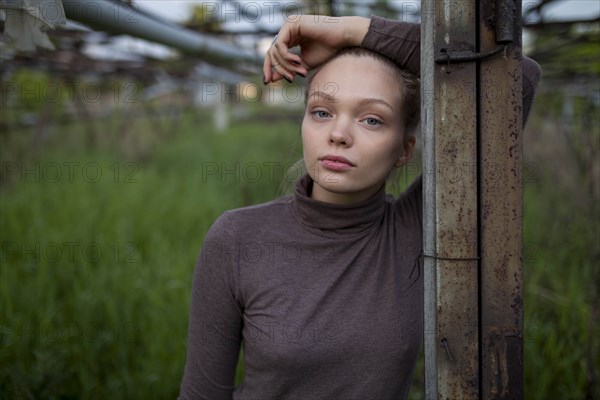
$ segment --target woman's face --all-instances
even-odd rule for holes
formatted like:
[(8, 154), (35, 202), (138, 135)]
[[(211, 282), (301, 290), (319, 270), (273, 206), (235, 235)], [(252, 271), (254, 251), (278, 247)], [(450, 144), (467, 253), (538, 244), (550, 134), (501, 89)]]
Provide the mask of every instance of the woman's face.
[(307, 104), (302, 126), (302, 135), (304, 158), (308, 171), (314, 182), (312, 198), (329, 203), (346, 204), (360, 202), (372, 196), (383, 184), (393, 168), (402, 165), (411, 158), (415, 140), (412, 135), (403, 141), (401, 98), (401, 82), (395, 74), (376, 60), (368, 57), (343, 56), (334, 60), (322, 68), (313, 79), (308, 92)]

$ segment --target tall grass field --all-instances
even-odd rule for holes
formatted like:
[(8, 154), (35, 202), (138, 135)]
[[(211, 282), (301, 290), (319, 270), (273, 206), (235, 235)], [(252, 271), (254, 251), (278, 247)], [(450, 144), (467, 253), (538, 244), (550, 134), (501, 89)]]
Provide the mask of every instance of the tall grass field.
[[(292, 164), (300, 158), (299, 125), (301, 116), (276, 120), (262, 110), (234, 120), (224, 133), (215, 132), (210, 112), (181, 113), (175, 127), (159, 134), (152, 119), (137, 119), (122, 137), (114, 133), (118, 123), (111, 119), (93, 121), (96, 136), (90, 143), (87, 127), (80, 123), (57, 124), (41, 142), (28, 128), (3, 134), (2, 146), (0, 307), (0, 399), (176, 399), (185, 361), (191, 276), (206, 231), (224, 210), (268, 201), (283, 194), (297, 176)], [(600, 332), (590, 302), (598, 267), (589, 261), (589, 217), (560, 186), (541, 160), (529, 165), (531, 178), (524, 186), (525, 282), (525, 375), (527, 399), (583, 399), (589, 392), (589, 362), (598, 370), (597, 342)], [(420, 362), (411, 398), (423, 398), (423, 374)], [(405, 170), (400, 187), (411, 182), (417, 172)], [(243, 365), (239, 365), (238, 382), (243, 376)]]

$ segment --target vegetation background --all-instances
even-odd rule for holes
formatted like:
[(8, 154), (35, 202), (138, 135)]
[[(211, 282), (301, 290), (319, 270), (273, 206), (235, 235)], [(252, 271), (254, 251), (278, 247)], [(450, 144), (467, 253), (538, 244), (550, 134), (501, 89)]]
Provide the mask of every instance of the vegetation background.
[[(214, 128), (212, 107), (179, 106), (175, 113), (159, 101), (143, 100), (136, 85), (133, 104), (122, 104), (110, 113), (77, 118), (65, 117), (71, 105), (66, 97), (47, 112), (43, 93), (29, 95), (16, 105), (3, 102), (1, 118), (0, 253), (0, 399), (176, 399), (185, 359), (191, 276), (204, 235), (214, 220), (225, 210), (272, 200), (297, 177), (290, 166), (301, 156), (298, 134), (302, 109), (266, 107), (241, 100), (229, 105), (230, 125), (221, 134)], [(570, 27), (547, 27), (537, 34), (534, 54), (545, 72), (533, 112), (524, 134), (525, 346), (526, 395), (528, 399), (600, 399), (598, 372), (600, 368), (599, 290), (600, 284), (599, 196), (600, 90), (599, 28), (597, 23), (583, 30)], [(14, 72), (9, 78), (17, 87), (39, 81), (38, 91), (55, 83), (52, 74), (29, 68)], [(397, 193), (418, 175), (418, 159), (401, 173), (389, 190)], [(417, 372), (411, 398), (422, 399), (422, 364)], [(36, 122), (45, 111), (50, 122), (42, 130)], [(549, 42), (556, 50), (548, 53)], [(105, 93), (115, 94), (109, 85)], [(240, 365), (238, 380), (244, 375)]]

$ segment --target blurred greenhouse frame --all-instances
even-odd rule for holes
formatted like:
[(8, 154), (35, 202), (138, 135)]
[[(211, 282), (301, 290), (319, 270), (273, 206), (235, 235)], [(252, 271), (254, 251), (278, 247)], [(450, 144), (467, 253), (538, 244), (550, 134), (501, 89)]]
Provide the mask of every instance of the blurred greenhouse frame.
[[(104, 31), (67, 19), (62, 26), (58, 17), (49, 22), (55, 27), (46, 31), (53, 49), (45, 48), (42, 36), (31, 51), (17, 51), (7, 34), (7, 16), (18, 1), (3, 1), (0, 77), (2, 104), (0, 116), (0, 238), (1, 242), (0, 299), (0, 398), (145, 398), (176, 398), (185, 357), (191, 274), (207, 227), (225, 210), (270, 200), (284, 193), (296, 177), (294, 164), (301, 156), (298, 134), (304, 106), (301, 84), (262, 85), (260, 65), (251, 59), (278, 29), (273, 23), (240, 24), (236, 32), (208, 5), (191, 7), (185, 29), (213, 43), (224, 43), (248, 56), (241, 61), (229, 56), (212, 58)], [(524, 134), (524, 178), (525, 380), (527, 399), (560, 399), (600, 398), (600, 315), (600, 14), (558, 21), (545, 17), (545, 11), (563, 0), (524, 3), (525, 52), (542, 66), (543, 76), (530, 120)], [(303, 1), (301, 11), (342, 15), (375, 15), (418, 22), (418, 10), (406, 2), (382, 1), (365, 2)], [(405, 169), (389, 187), (396, 194), (419, 174), (419, 160)], [(209, 2), (217, 8), (236, 3), (240, 21), (258, 21), (253, 9), (231, 1)], [(422, 361), (410, 398), (423, 398)], [(159, 24), (176, 25), (144, 11)], [(244, 378), (240, 363), (238, 381)]]

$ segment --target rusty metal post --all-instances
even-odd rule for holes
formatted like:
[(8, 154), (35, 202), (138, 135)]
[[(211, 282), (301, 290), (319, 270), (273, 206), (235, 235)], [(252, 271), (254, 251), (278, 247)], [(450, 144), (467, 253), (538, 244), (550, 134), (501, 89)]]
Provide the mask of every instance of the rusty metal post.
[(523, 299), (522, 256), (522, 101), (521, 48), (521, 4), (520, 0), (500, 1), (485, 0), (480, 3), (480, 51), (494, 48), (498, 42), (508, 43), (505, 55), (481, 62), (480, 71), (480, 213), (480, 246), (481, 262), (480, 266), (481, 326), (481, 399), (523, 399)]
[(422, 70), (424, 153), (424, 202), (425, 358), (426, 399), (476, 399), (479, 395), (478, 282), (477, 170), (477, 128), (476, 63), (446, 64), (433, 63), (436, 58), (455, 51), (476, 52), (476, 3), (472, 1), (426, 0), (422, 2)]
[(482, 0), (478, 2), (445, 0), (424, 0), (422, 4), (422, 122), (424, 138), (425, 378), (427, 399), (523, 399), (522, 249), (521, 117), (520, 0)]

